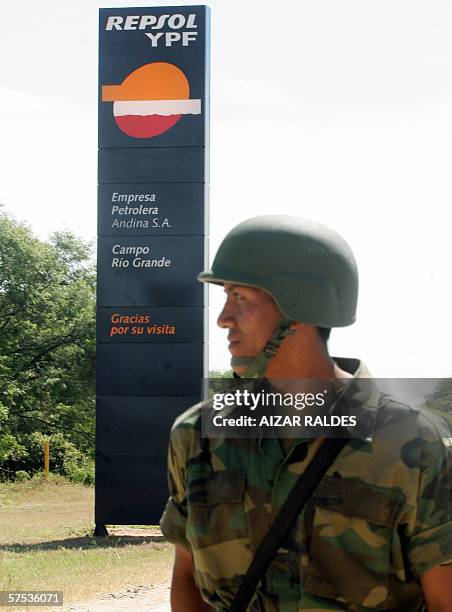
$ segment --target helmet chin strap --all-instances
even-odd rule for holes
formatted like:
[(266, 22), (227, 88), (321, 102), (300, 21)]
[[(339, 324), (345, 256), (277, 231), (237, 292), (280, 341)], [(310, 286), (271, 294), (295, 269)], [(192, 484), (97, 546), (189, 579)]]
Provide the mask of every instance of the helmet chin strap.
[(264, 378), (270, 361), (277, 354), (281, 344), (285, 337), (295, 334), (294, 330), (290, 329), (290, 325), (294, 323), (290, 318), (283, 317), (262, 351), (256, 357), (231, 357), (231, 364), (232, 368), (237, 367), (246, 367), (245, 372), (239, 377), (244, 378)]

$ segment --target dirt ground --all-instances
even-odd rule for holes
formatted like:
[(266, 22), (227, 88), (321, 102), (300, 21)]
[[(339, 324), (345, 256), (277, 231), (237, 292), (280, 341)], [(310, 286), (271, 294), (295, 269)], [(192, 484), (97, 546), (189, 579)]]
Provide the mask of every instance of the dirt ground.
[(75, 603), (58, 608), (54, 608), (55, 611), (72, 612), (170, 612), (169, 596), (170, 592), (169, 585), (148, 586), (140, 585), (128, 587), (118, 592), (110, 593), (99, 599)]
[[(56, 590), (62, 590), (65, 603), (63, 607), (45, 606), (46, 610), (82, 612), (118, 612), (122, 610), (130, 612), (168, 612), (173, 549), (164, 539), (158, 527), (136, 528), (132, 526), (108, 526), (109, 538), (93, 537), (93, 519), (94, 488), (73, 484), (53, 475), (49, 480), (38, 479), (17, 483), (0, 483), (0, 589), (18, 591), (45, 591), (51, 586)], [(19, 612), (34, 610), (35, 607), (10, 606), (10, 609)]]
[[(143, 585), (129, 586), (117, 592), (111, 592), (98, 599), (93, 599), (81, 602), (77, 602), (58, 608), (62, 612), (159, 612), (170, 612), (170, 606), (169, 602), (170, 592), (170, 583), (163, 585)], [(109, 535), (120, 536), (147, 536), (151, 533), (156, 538), (161, 537), (161, 541), (165, 541), (159, 529), (139, 529), (118, 527), (112, 528), (108, 528)]]

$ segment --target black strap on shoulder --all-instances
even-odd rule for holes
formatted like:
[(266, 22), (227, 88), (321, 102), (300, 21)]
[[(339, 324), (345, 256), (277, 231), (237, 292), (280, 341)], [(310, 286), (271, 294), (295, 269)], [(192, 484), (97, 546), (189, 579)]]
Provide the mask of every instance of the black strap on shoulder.
[(279, 511), (266, 535), (259, 546), (253, 559), (239, 587), (229, 611), (234, 612), (246, 612), (248, 606), (253, 597), (259, 583), (267, 571), (282, 541), (286, 538), (289, 531), (306, 503), (325, 474), (349, 439), (350, 438), (329, 438), (325, 440), (304, 472), (299, 478)]

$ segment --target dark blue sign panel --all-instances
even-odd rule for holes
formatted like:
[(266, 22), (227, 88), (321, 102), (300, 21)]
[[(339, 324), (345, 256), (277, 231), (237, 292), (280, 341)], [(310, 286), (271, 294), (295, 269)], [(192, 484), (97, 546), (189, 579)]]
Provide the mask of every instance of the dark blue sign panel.
[(96, 513), (99, 518), (108, 517), (108, 522), (116, 524), (156, 524), (155, 509), (163, 508), (167, 498), (167, 480), (166, 463), (169, 432), (172, 423), (179, 414), (199, 401), (199, 394), (191, 396), (113, 397), (99, 397), (97, 404), (96, 499)]
[(204, 264), (204, 240), (191, 237), (148, 237), (144, 237), (98, 238), (98, 306), (203, 306), (204, 287), (195, 279)]
[[(102, 453), (109, 456), (117, 454), (130, 455), (146, 455), (159, 456), (166, 455), (168, 446), (168, 435), (171, 425), (179, 414), (199, 402), (199, 394), (191, 396), (166, 396), (138, 397), (134, 396), (116, 397), (99, 397), (98, 404), (97, 446)], [(152, 437), (148, 434), (152, 428)], [(128, 418), (123, 418), (126, 413)]]
[[(173, 395), (177, 393), (184, 395), (201, 395), (201, 383), (203, 374), (202, 361), (204, 345), (193, 343), (162, 344), (138, 343), (106, 343), (97, 345), (97, 391), (99, 396), (108, 396)], [(154, 433), (150, 432), (150, 441)]]
[(201, 148), (165, 148), (161, 149), (149, 148), (137, 150), (131, 149), (104, 149), (99, 151), (98, 164), (98, 173), (99, 183), (112, 183), (118, 182), (129, 183), (161, 181), (166, 182), (201, 182), (207, 180), (205, 164), (205, 151)]
[(206, 143), (206, 129), (208, 117), (208, 50), (209, 30), (207, 9), (203, 6), (177, 6), (179, 7), (100, 9), (99, 108), (99, 147), (204, 147)]
[(121, 308), (98, 308), (97, 317), (97, 342), (116, 342), (174, 343), (203, 342), (204, 309), (200, 307), (144, 308)]
[(126, 524), (157, 525), (168, 494), (167, 473), (167, 455), (124, 454), (106, 455), (99, 448), (96, 452), (96, 480), (95, 503), (95, 517), (97, 526), (108, 524)]
[(203, 235), (205, 227), (205, 211), (204, 207), (205, 189), (204, 183), (169, 183), (127, 184), (116, 183), (99, 185), (98, 196), (98, 224), (99, 232), (102, 236), (115, 235), (155, 235), (159, 236), (178, 235)]
[(158, 523), (167, 494), (166, 446), (171, 423), (178, 414), (201, 398), (201, 379), (205, 376), (206, 319), (205, 290), (195, 277), (204, 268), (207, 238), (209, 150), (209, 10), (203, 6), (173, 7), (119, 8), (101, 9), (99, 23), (99, 56), (98, 255), (96, 480), (96, 524)]

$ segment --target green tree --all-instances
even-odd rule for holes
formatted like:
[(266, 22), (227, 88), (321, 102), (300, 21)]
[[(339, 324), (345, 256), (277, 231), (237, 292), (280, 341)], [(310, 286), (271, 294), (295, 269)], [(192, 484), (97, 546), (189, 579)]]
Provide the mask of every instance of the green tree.
[(223, 379), (224, 378), (232, 378), (232, 371), (231, 369), (229, 370), (210, 370), (209, 373), (209, 379), (219, 378)]
[(92, 454), (94, 445), (95, 378), (94, 371), (95, 349), (95, 273), (89, 246), (69, 232), (57, 232), (46, 242), (36, 239), (28, 227), (17, 222), (8, 215), (0, 212), (0, 465), (4, 472), (20, 470), (30, 457), (30, 435), (36, 432), (49, 435), (59, 432), (82, 453)]

